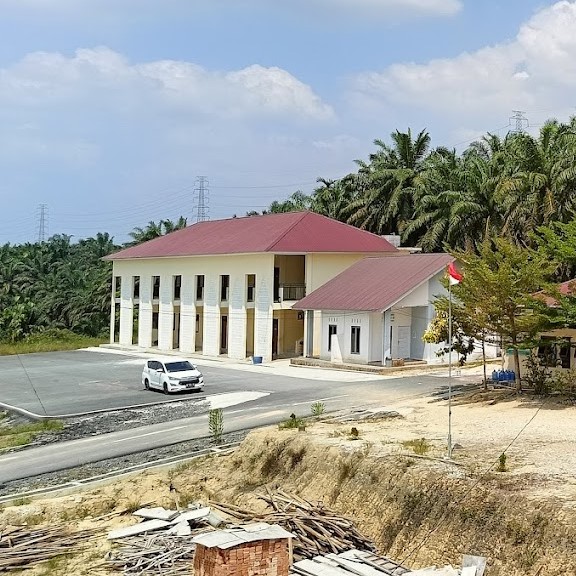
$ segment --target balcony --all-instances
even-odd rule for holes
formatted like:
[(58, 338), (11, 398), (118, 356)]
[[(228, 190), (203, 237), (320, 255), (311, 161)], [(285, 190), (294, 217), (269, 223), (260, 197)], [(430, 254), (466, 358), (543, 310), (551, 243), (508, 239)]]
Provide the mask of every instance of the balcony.
[(274, 300), (278, 302), (294, 302), (299, 300), (303, 298), (306, 294), (306, 289), (305, 284), (283, 284), (279, 286), (279, 291), (278, 298)]

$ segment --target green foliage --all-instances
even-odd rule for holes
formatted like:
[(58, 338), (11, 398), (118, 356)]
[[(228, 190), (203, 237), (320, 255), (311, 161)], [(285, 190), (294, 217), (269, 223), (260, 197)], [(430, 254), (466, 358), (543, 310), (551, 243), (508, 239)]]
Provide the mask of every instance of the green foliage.
[(323, 402), (319, 401), (314, 403), (313, 403), (311, 407), (311, 412), (313, 416), (321, 416), (325, 411), (325, 405)]
[(305, 420), (296, 416), (295, 414), (291, 414), (290, 417), (279, 424), (279, 429), (298, 429), (305, 428)]
[(216, 443), (220, 443), (222, 439), (224, 427), (223, 409), (213, 409), (209, 411), (209, 431), (212, 438)]
[(64, 428), (63, 422), (59, 420), (43, 420), (43, 421), (13, 426), (4, 426), (0, 427), (0, 450), (2, 449), (26, 445), (32, 442), (38, 435), (45, 433), (57, 433)]
[(108, 234), (98, 234), (94, 237), (81, 240), (75, 244), (71, 244), (71, 237), (66, 235), (55, 235), (45, 242), (12, 246), (8, 244), (0, 246), (0, 343), (16, 343), (48, 329), (61, 329), (92, 337), (99, 337), (108, 329), (110, 313), (111, 264), (100, 259), (118, 248)]
[(529, 387), (534, 389), (535, 394), (540, 395), (545, 395), (549, 394), (552, 388), (553, 380), (550, 367), (550, 359), (545, 358), (542, 360), (534, 353), (530, 353), (526, 359), (525, 368), (524, 380)]
[(429, 452), (432, 447), (430, 443), (424, 438), (410, 440), (402, 442), (402, 446), (407, 449), (411, 449), (415, 454), (419, 455), (423, 455)]
[(499, 456), (498, 463), (496, 470), (499, 472), (505, 472), (507, 471), (507, 467), (506, 465), (507, 461), (507, 457), (505, 453), (503, 453)]

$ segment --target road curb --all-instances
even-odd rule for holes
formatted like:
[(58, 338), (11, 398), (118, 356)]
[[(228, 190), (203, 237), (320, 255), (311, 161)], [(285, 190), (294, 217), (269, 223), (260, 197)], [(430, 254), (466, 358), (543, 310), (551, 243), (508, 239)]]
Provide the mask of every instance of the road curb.
[(198, 397), (188, 398), (178, 397), (155, 402), (136, 404), (112, 408), (108, 408), (91, 411), (82, 412), (70, 414), (56, 415), (44, 415), (35, 413), (19, 407), (0, 402), (0, 408), (34, 420), (59, 420), (99, 414), (111, 412), (150, 407), (168, 404), (181, 401), (199, 401), (207, 399), (207, 395)]

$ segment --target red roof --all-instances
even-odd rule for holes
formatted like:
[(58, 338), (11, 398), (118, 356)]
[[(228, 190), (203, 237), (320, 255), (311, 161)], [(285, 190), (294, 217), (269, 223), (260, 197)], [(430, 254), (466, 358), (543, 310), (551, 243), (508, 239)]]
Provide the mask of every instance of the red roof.
[(254, 253), (270, 252), (275, 253), (374, 253), (397, 252), (396, 248), (382, 237), (312, 212), (292, 212), (200, 222), (183, 229), (132, 247), (124, 249), (105, 258), (111, 260), (227, 254)]
[(385, 311), (413, 290), (444, 269), (454, 258), (448, 254), (411, 254), (401, 256), (376, 258), (370, 257), (361, 260), (296, 303), (292, 308), (304, 310), (366, 311)]
[[(555, 286), (555, 288), (560, 295), (567, 296), (576, 296), (576, 278), (568, 281), (561, 283)], [(558, 301), (555, 297), (545, 293), (544, 291), (540, 291), (533, 295), (533, 296), (543, 301), (547, 306), (551, 307), (555, 307), (559, 305)]]

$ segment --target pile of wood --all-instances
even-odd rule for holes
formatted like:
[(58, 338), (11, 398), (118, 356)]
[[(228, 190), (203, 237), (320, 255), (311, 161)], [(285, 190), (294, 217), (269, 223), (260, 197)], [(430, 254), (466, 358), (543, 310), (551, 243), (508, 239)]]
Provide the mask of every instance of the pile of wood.
[(329, 553), (338, 553), (353, 549), (375, 552), (376, 548), (373, 542), (358, 532), (352, 521), (323, 506), (321, 503), (313, 504), (302, 499), (279, 490), (273, 494), (269, 492), (258, 496), (272, 508), (270, 512), (258, 513), (225, 503), (211, 501), (210, 506), (244, 522), (260, 521), (279, 525), (295, 535), (293, 543), (293, 553), (295, 561)]
[(121, 570), (125, 574), (160, 574), (166, 576), (172, 576), (189, 575), (193, 560), (195, 546), (189, 538), (178, 537), (164, 533), (155, 533), (145, 536), (141, 535), (123, 539), (121, 547), (115, 549), (107, 558), (108, 568), (115, 570)]
[(86, 545), (98, 532), (97, 530), (85, 530), (74, 532), (69, 530), (66, 526), (61, 525), (35, 529), (27, 527), (6, 527), (0, 534), (0, 573), (23, 568), (29, 565), (56, 557), (72, 553), (76, 553)]

